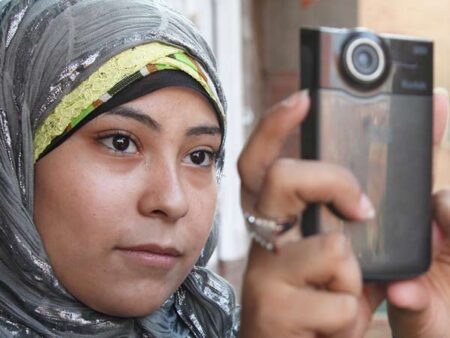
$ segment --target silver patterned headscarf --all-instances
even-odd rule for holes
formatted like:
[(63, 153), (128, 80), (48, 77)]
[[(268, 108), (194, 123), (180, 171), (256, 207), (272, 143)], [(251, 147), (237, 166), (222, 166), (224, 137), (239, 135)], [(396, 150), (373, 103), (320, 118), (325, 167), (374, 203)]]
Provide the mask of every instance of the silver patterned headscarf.
[(204, 267), (216, 244), (217, 233), (215, 225), (197, 263), (181, 286), (158, 310), (146, 317), (133, 319), (110, 317), (86, 307), (69, 294), (55, 277), (33, 221), (33, 179), (34, 171), (33, 140), (36, 130), (64, 97), (85, 80), (103, 64), (114, 56), (132, 47), (156, 41), (181, 48), (198, 61), (211, 78), (220, 101), (225, 107), (225, 100), (216, 73), (214, 59), (208, 46), (190, 22), (158, 0), (0, 0), (0, 238), (0, 337), (236, 337), (238, 328), (239, 312), (232, 289), (225, 281)]

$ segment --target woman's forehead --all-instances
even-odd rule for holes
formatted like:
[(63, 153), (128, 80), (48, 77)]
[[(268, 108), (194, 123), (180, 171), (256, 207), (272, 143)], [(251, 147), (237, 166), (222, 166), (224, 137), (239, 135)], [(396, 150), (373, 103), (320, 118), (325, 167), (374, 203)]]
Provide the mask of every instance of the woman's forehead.
[(155, 92), (144, 95), (134, 100), (128, 102), (116, 109), (112, 109), (111, 112), (116, 113), (121, 112), (124, 116), (127, 112), (138, 114), (149, 117), (147, 120), (149, 124), (151, 119), (153, 124), (171, 120), (197, 123), (202, 122), (219, 126), (218, 116), (214, 108), (205, 97), (192, 89), (180, 87), (166, 87)]

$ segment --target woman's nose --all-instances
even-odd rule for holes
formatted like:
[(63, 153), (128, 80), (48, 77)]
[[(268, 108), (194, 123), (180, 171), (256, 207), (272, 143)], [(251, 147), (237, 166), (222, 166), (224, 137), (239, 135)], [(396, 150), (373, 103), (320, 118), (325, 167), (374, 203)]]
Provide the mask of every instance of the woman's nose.
[(175, 221), (183, 217), (187, 214), (189, 208), (188, 197), (184, 188), (182, 179), (175, 165), (164, 165), (152, 166), (152, 168), (148, 168), (147, 173), (148, 181), (144, 184), (146, 185), (140, 198), (138, 207), (140, 213), (148, 217), (160, 217), (171, 221)]

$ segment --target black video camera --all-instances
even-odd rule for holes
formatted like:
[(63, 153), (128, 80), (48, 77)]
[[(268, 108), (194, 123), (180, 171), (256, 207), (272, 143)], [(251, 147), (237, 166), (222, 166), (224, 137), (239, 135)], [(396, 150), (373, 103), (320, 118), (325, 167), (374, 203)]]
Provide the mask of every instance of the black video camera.
[(303, 159), (314, 159), (337, 164), (348, 168), (358, 179), (363, 191), (368, 195), (376, 210), (375, 218), (364, 223), (351, 222), (342, 218), (326, 206), (312, 205), (304, 212), (302, 225), (304, 235), (325, 231), (343, 231), (350, 239), (354, 250), (361, 264), (365, 280), (378, 281), (409, 278), (425, 272), (429, 266), (431, 257), (432, 129), (433, 43), (428, 40), (388, 34), (376, 34), (365, 29), (338, 29), (321, 27), (317, 29), (301, 29), (301, 88), (309, 88), (311, 97), (311, 110), (301, 129), (301, 150)]

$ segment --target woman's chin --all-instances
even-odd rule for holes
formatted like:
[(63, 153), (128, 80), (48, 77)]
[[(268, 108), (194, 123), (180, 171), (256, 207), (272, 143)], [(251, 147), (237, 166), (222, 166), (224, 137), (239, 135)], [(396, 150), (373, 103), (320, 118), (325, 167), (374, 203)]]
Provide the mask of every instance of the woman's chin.
[[(152, 283), (144, 288), (139, 283), (135, 283), (132, 289), (123, 284), (121, 288), (110, 289), (109, 292), (101, 292), (101, 290), (93, 290), (83, 296), (82, 294), (74, 295), (79, 301), (88, 307), (98, 312), (109, 316), (125, 318), (134, 317), (143, 317), (148, 315), (160, 308), (165, 301), (174, 293), (177, 287), (167, 287), (168, 285), (161, 285), (161, 283)], [(97, 294), (97, 297), (92, 297), (93, 292)]]

